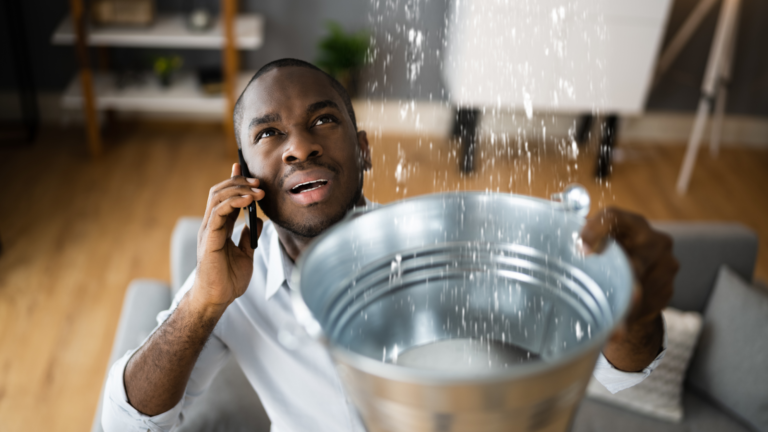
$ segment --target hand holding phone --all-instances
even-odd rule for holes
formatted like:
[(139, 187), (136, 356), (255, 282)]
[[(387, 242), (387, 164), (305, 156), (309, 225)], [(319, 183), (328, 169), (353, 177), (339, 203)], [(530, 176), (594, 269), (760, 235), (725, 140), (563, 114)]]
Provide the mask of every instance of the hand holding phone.
[[(256, 249), (258, 245), (257, 219), (256, 202), (254, 201), (247, 206), (248, 220), (248, 225), (250, 229), (250, 244), (251, 248)], [(251, 176), (244, 159), (241, 149), (238, 149), (238, 153), (242, 176), (250, 178)]]
[[(247, 290), (253, 273), (254, 250), (257, 244), (258, 234), (262, 224), (256, 213), (254, 202), (264, 198), (265, 192), (259, 188), (260, 183), (258, 179), (250, 178), (246, 166), (235, 163), (229, 178), (213, 186), (208, 195), (205, 215), (198, 234), (197, 249), (197, 272), (192, 290), (194, 307), (199, 312), (213, 316), (224, 311), (227, 307)], [(238, 240), (233, 239), (234, 228), (241, 209), (249, 206), (249, 229), (245, 229)]]

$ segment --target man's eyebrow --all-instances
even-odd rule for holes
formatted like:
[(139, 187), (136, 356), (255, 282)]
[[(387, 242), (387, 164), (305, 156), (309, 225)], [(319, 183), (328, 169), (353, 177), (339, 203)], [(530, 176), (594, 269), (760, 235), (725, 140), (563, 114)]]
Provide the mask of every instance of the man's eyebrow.
[(249, 130), (261, 124), (277, 122), (281, 121), (281, 115), (274, 113), (270, 113), (272, 114), (267, 114), (263, 116), (253, 118), (250, 122), (248, 128)]
[(339, 111), (341, 111), (338, 105), (334, 101), (330, 100), (324, 100), (316, 102), (309, 105), (307, 109), (307, 114), (311, 114), (324, 108), (330, 107), (334, 108)]

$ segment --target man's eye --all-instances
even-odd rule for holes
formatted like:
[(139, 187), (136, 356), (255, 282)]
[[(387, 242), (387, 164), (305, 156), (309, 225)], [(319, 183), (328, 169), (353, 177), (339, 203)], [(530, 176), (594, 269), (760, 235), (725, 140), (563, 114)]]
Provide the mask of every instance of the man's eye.
[(318, 118), (315, 123), (316, 125), (320, 125), (335, 122), (335, 118), (331, 116), (327, 115), (325, 115)]
[(262, 132), (257, 136), (257, 140), (277, 135), (277, 131), (273, 129), (268, 129)]

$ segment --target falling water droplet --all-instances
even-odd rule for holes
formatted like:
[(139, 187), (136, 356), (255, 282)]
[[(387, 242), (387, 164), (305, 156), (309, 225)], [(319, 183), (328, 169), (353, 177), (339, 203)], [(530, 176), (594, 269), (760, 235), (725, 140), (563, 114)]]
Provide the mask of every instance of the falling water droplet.
[(523, 102), (526, 115), (526, 117), (530, 120), (532, 119), (533, 109), (533, 107), (531, 97), (529, 93), (524, 89), (523, 88), (523, 92), (524, 102)]
[(579, 341), (582, 339), (582, 338), (584, 334), (579, 321), (577, 321), (575, 325), (575, 334), (578, 342)]

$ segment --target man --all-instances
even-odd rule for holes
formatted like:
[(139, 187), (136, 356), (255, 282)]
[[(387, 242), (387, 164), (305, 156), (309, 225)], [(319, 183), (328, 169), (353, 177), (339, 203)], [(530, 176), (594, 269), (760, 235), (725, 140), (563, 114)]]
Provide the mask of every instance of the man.
[[(320, 345), (311, 341), (292, 351), (279, 344), (279, 330), (296, 324), (290, 305), (287, 279), (296, 260), (312, 239), (343, 218), (351, 208), (367, 204), (362, 192), (363, 173), (370, 168), (370, 153), (366, 132), (358, 131), (349, 96), (338, 82), (309, 63), (286, 58), (266, 65), (254, 76), (234, 108), (237, 141), (253, 179), (242, 177), (240, 164), (234, 164), (231, 177), (211, 188), (198, 240), (198, 267), (178, 293), (171, 310), (160, 314), (161, 323), (143, 345), (117, 361), (110, 371), (105, 396), (103, 422), (105, 430), (169, 430), (183, 419), (183, 409), (205, 390), (213, 376), (229, 355), (234, 355), (261, 399), (272, 422), (272, 431), (364, 431), (363, 426), (344, 392), (329, 356)], [(615, 237), (629, 254), (641, 289), (637, 294), (624, 328), (608, 342), (594, 375), (614, 392), (635, 384), (648, 375), (663, 354), (664, 329), (660, 312), (670, 297), (677, 264), (671, 254), (671, 239), (650, 228), (642, 217), (615, 210), (604, 210), (587, 222), (581, 237), (593, 253), (599, 253), (608, 235)], [(261, 236), (258, 250), (250, 249), (248, 226), (242, 229), (237, 245), (231, 239), (239, 210), (256, 200), (270, 221), (255, 227)]]

